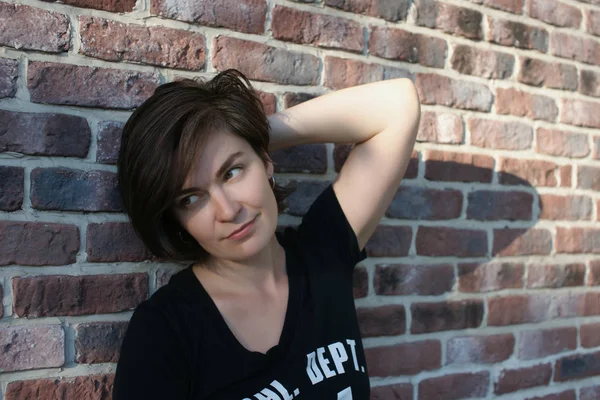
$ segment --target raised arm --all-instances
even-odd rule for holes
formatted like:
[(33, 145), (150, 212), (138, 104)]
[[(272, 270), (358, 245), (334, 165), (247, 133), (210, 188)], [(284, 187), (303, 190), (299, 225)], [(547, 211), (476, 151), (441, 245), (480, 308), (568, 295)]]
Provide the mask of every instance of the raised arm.
[(363, 249), (392, 200), (407, 167), (416, 138), (420, 116), (420, 104), (415, 87), (409, 79), (394, 79), (354, 87), (332, 92), (268, 117), (272, 128), (270, 150), (306, 143), (356, 143), (333, 185), (334, 190), (344, 212), (357, 237), (360, 249)]

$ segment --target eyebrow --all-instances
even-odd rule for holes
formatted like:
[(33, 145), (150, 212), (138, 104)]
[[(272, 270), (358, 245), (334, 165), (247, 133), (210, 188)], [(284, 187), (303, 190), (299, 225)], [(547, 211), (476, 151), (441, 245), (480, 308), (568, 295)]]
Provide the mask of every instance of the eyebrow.
[[(218, 170), (215, 176), (218, 177), (222, 176), (230, 167), (236, 159), (244, 155), (244, 151), (238, 151), (228, 156), (228, 157), (221, 166)], [(194, 187), (190, 187), (182, 189), (178, 192), (177, 197), (179, 197), (188, 193), (195, 192), (200, 188)]]

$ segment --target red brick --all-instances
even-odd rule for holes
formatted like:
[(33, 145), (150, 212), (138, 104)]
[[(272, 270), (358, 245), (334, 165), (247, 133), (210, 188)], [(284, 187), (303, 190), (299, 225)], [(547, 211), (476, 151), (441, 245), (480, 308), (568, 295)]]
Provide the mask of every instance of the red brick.
[(460, 229), (440, 227), (419, 226), (416, 238), (416, 247), (418, 255), (437, 257), (443, 256), (466, 257), (477, 257), (486, 256), (488, 253), (487, 232), (484, 230)]
[(18, 76), (18, 61), (0, 58), (0, 98), (13, 97), (15, 96), (17, 88), (16, 84)]
[(406, 312), (403, 305), (387, 305), (383, 306), (366, 308), (357, 308), (357, 316), (361, 333), (361, 337), (386, 336), (395, 336), (405, 333), (406, 329)]
[(31, 97), (31, 101), (35, 103), (42, 103), (123, 109), (130, 109), (138, 106), (153, 93), (158, 84), (158, 74), (144, 72), (80, 66), (47, 62), (30, 62), (28, 69), (27, 86)]
[(388, 79), (402, 78), (406, 78), (411, 76), (409, 72), (403, 69), (370, 63), (366, 63), (356, 60), (327, 56), (325, 59), (325, 70), (324, 85), (335, 90)]
[(440, 2), (436, 1), (423, 1), (417, 2), (417, 13), (416, 24), (422, 26), (439, 29), (447, 33), (478, 40), (482, 39), (483, 35), (481, 24), (483, 17), (481, 13), (475, 10)]
[(59, 379), (54, 378), (48, 379), (40, 379), (12, 382), (8, 384), (6, 394), (6, 400), (24, 400), (28, 399), (45, 400), (52, 400), (57, 398), (70, 399), (88, 399), (92, 400), (101, 399), (109, 399), (113, 389), (114, 375), (94, 375), (90, 376), (82, 376)]
[(600, 396), (600, 385), (596, 385), (598, 386), (592, 386), (580, 389), (580, 395), (579, 400), (597, 400)]
[(443, 76), (431, 73), (418, 73), (416, 76), (416, 85), (419, 97), (422, 104), (434, 104), (461, 109), (481, 111), (490, 111), (492, 103), (492, 93), (488, 87), (484, 85), (472, 82), (456, 80)]
[(98, 17), (80, 16), (79, 18), (81, 41), (80, 53), (88, 56), (110, 61), (131, 61), (158, 66), (198, 71), (203, 69), (205, 65), (205, 43), (202, 34), (188, 31), (168, 28), (157, 26), (147, 27), (134, 24), (126, 24)]
[[(213, 49), (213, 65), (219, 72), (231, 68), (236, 68), (246, 75), (249, 79), (295, 85), (317, 85), (319, 78), (319, 59), (312, 55), (292, 52), (279, 48), (272, 47), (265, 44), (230, 37), (220, 36), (215, 39)], [(294, 68), (290, 69), (291, 64)]]
[(479, 49), (466, 45), (457, 45), (454, 49), (451, 62), (452, 68), (463, 74), (478, 76), (489, 79), (507, 79), (512, 75), (515, 63), (515, 56), (505, 53)]
[(575, 390), (569, 390), (558, 393), (543, 396), (529, 397), (525, 400), (576, 400), (576, 395)]
[(418, 390), (419, 394), (418, 400), (454, 400), (466, 398), (472, 398), (485, 397), (488, 391), (490, 381), (489, 372), (478, 372), (474, 373), (462, 373), (424, 379), (419, 384)]
[(530, 367), (509, 370), (505, 369), (501, 370), (498, 379), (494, 385), (494, 394), (499, 395), (529, 388), (548, 385), (552, 376), (552, 368), (551, 364), (541, 364)]
[(581, 196), (566, 196), (546, 194), (542, 194), (540, 197), (540, 219), (559, 220), (590, 220), (591, 218), (593, 207), (592, 201), (589, 197)]
[(103, 164), (116, 164), (117, 162), (120, 146), (122, 131), (125, 123), (113, 121), (103, 121), (98, 124), (96, 162)]
[(33, 113), (16, 112), (0, 110), (0, 119), (2, 123), (0, 130), (0, 151), (7, 151), (30, 155), (36, 155), (72, 157), (86, 158), (90, 145), (91, 131), (86, 119), (81, 117), (61, 114)]
[(374, 26), (370, 35), (369, 50), (370, 54), (376, 56), (388, 59), (416, 63), (437, 68), (443, 68), (448, 48), (446, 41), (440, 38), (433, 37), (411, 32), (401, 29)]
[(600, 285), (600, 260), (592, 260), (594, 261), (590, 261), (588, 271), (589, 269), (588, 278), (588, 286), (596, 286)]
[(1, 284), (0, 287), (0, 317), (1, 319), (4, 315), (4, 312), (3, 301), (2, 301), (4, 293), (3, 292), (3, 288)]
[(467, 125), (471, 135), (471, 144), (479, 147), (512, 150), (523, 150), (530, 149), (533, 141), (533, 130), (531, 126), (524, 123), (513, 121), (508, 122), (475, 118), (468, 118)]
[(495, 19), (488, 16), (487, 19), (489, 28), (488, 35), (488, 41), (505, 46), (536, 50), (546, 54), (548, 47), (548, 31), (542, 28), (514, 21)]
[(280, 40), (293, 42), (301, 44), (309, 44), (320, 47), (340, 49), (361, 53), (364, 47), (364, 41), (363, 28), (358, 22), (330, 15), (313, 13), (287, 7), (276, 5), (272, 13), (272, 27), (273, 37)]
[(464, 137), (464, 131), (462, 118), (457, 115), (449, 113), (443, 113), (426, 111), (421, 114), (421, 116), (417, 138), (418, 142), (429, 142), (451, 144), (458, 144), (463, 143)]
[(412, 228), (405, 226), (389, 226), (379, 225), (367, 243), (365, 248), (368, 256), (371, 257), (398, 257), (407, 256), (410, 249), (412, 238)]
[[(23, 204), (24, 192), (24, 168), (18, 167), (0, 166), (0, 210), (5, 211), (13, 211), (20, 210)], [(0, 113), (0, 119), (1, 117), (1, 111)]]
[(512, 13), (519, 14), (519, 15), (523, 13), (524, 0), (471, 0), (472, 2), (486, 6), (492, 8), (510, 12)]
[(88, 262), (136, 262), (153, 259), (151, 252), (145, 247), (129, 223), (113, 222), (106, 222), (104, 223), (92, 223), (88, 224), (86, 236), (86, 250)]
[(48, 265), (63, 265), (75, 263), (80, 244), (79, 237), (79, 232), (76, 226), (63, 224), (9, 221), (0, 221), (0, 235), (3, 239), (0, 243), (0, 265), (9, 265), (13, 264), (37, 266)]
[(507, 263), (491, 262), (480, 264), (476, 263), (462, 264), (458, 264), (458, 289), (462, 292), (487, 292), (505, 289), (518, 289), (523, 287), (524, 264), (520, 263)]
[(325, 0), (324, 3), (327, 6), (333, 7), (356, 14), (361, 14), (381, 18), (393, 22), (395, 22), (406, 19), (406, 18), (410, 4), (410, 0), (396, 0), (392, 2), (383, 0)]
[(529, 193), (513, 191), (508, 192), (504, 191), (497, 191), (478, 190), (469, 192), (468, 197), (467, 218), (478, 220), (532, 220), (533, 195)]
[(362, 298), (368, 296), (369, 286), (369, 278), (367, 270), (364, 266), (358, 266), (354, 268), (353, 277), (353, 290), (354, 298)]
[[(426, 341), (398, 344), (390, 346), (367, 348), (364, 350), (367, 364), (369, 367), (369, 375), (372, 377), (380, 377), (406, 375), (415, 375), (423, 371), (439, 369), (441, 365), (441, 343), (437, 340), (427, 340)], [(399, 362), (399, 360), (412, 360), (412, 362)]]
[(35, 369), (59, 367), (65, 363), (65, 335), (63, 330), (60, 325), (43, 325), (39, 326), (6, 326), (0, 329), (0, 368), (3, 372), (19, 371)]
[(439, 220), (459, 218), (461, 214), (463, 198), (462, 192), (458, 190), (447, 189), (443, 190), (424, 188), (420, 186), (401, 186), (398, 190), (386, 212), (386, 217), (395, 218), (417, 220)]
[(540, 153), (571, 158), (582, 158), (587, 156), (590, 152), (588, 141), (588, 135), (560, 130), (541, 128), (537, 128), (536, 151)]
[(576, 286), (581, 286), (584, 284), (585, 276), (585, 264), (548, 265), (536, 264), (528, 265), (528, 273), (527, 288), (556, 288)]
[(577, 28), (581, 27), (582, 15), (580, 8), (572, 6), (556, 0), (530, 0), (528, 8), (528, 14), (532, 17), (556, 26)]
[(535, 86), (574, 91), (577, 90), (578, 84), (577, 70), (575, 66), (566, 64), (546, 62), (538, 59), (526, 57), (521, 58), (518, 80), (523, 83)]
[[(340, 172), (341, 169), (347, 158), (349, 154), (352, 149), (352, 145), (344, 144), (335, 144), (333, 154), (334, 164), (334, 168), (336, 172)], [(403, 179), (412, 179), (416, 178), (418, 174), (419, 160), (419, 152), (413, 151), (406, 171)]]
[(33, 207), (40, 210), (81, 211), (92, 212), (105, 211), (110, 212), (123, 211), (122, 202), (118, 189), (116, 174), (108, 171), (85, 171), (62, 168), (35, 168), (31, 174), (31, 199)]
[(428, 150), (425, 165), (425, 178), (428, 180), (443, 181), (474, 182), (491, 183), (494, 165), (494, 160), (491, 156), (468, 153), (454, 153), (435, 150)]
[(466, 363), (485, 364), (491, 364), (500, 362), (506, 360), (512, 355), (515, 344), (515, 337), (511, 334), (498, 334), (500, 335), (480, 336), (469, 336), (455, 337), (448, 340), (447, 345), (447, 364), (462, 364)]
[(556, 240), (556, 253), (589, 253), (600, 254), (600, 229), (586, 228), (581, 228), (575, 227), (571, 228), (557, 227)]
[(401, 384), (396, 384), (384, 386), (372, 387), (371, 388), (370, 400), (413, 400), (413, 385), (409, 383), (399, 383)]
[(600, 65), (600, 43), (596, 40), (580, 36), (571, 35), (557, 30), (552, 33), (550, 40), (551, 44), (551, 54), (556, 56), (594, 65)]
[(290, 172), (303, 173), (324, 174), (327, 169), (327, 151), (324, 144), (316, 143), (311, 143), (297, 146), (279, 149), (271, 153), (271, 158), (275, 165), (275, 172), (280, 173)]
[(97, 9), (107, 11), (122, 13), (131, 12), (136, 4), (136, 0), (41, 0), (47, 2), (59, 2), (67, 5), (71, 5), (77, 7)]
[(564, 328), (558, 328), (539, 330), (539, 329), (521, 332), (519, 338), (518, 358), (521, 360), (528, 360), (546, 357), (547, 356), (573, 350), (577, 348), (577, 327), (566, 327)]
[(600, 103), (596, 103), (592, 102), (574, 99), (563, 99), (562, 110), (560, 118), (560, 122), (572, 125), (596, 128), (600, 128), (600, 113), (597, 112)]
[(505, 228), (503, 229), (494, 229), (493, 256), (513, 256), (536, 255), (549, 255), (552, 249), (552, 236), (550, 231), (542, 228), (518, 229)]
[(600, 168), (591, 166), (578, 165), (577, 172), (577, 187), (583, 189), (598, 191), (600, 191)]
[(581, 69), (580, 72), (580, 81), (579, 92), (585, 95), (596, 97), (600, 97), (600, 74), (594, 71)]
[(560, 185), (560, 187), (572, 187), (572, 172), (573, 170), (571, 165), (564, 165), (559, 167)]
[(439, 295), (452, 291), (455, 279), (453, 266), (449, 264), (423, 265), (405, 264), (378, 264), (375, 271), (374, 284), (375, 291), (377, 295), (418, 295), (422, 296)]
[(54, 12), (28, 6), (14, 4), (0, 3), (0, 24), (3, 28), (0, 32), (0, 45), (26, 50), (36, 50), (45, 52), (58, 53), (68, 51), (70, 42), (69, 19), (66, 15)]
[(434, 303), (412, 303), (411, 308), (412, 321), (410, 333), (414, 334), (419, 334), (443, 331), (476, 328), (480, 326), (483, 320), (484, 306), (482, 300), (463, 300), (461, 301), (449, 301)]
[(580, 336), (581, 346), (585, 348), (589, 348), (596, 347), (600, 346), (600, 323), (593, 324), (580, 325)]
[(91, 364), (96, 363), (115, 363), (118, 361), (120, 348), (129, 322), (121, 322), (97, 322), (78, 324), (75, 327), (75, 359), (77, 363)]
[(554, 381), (559, 382), (583, 378), (600, 375), (600, 352), (596, 352), (594, 353), (580, 354), (564, 357), (556, 361), (555, 368)]
[(216, 27), (222, 27), (246, 33), (260, 34), (264, 33), (264, 28), (267, 11), (267, 5), (265, 0), (211, 0), (198, 2), (193, 0), (180, 0), (175, 5), (168, 0), (150, 0), (150, 13), (156, 15), (167, 18), (196, 23), (202, 25)]
[(542, 186), (555, 187), (557, 184), (555, 173), (557, 165), (549, 161), (516, 159), (505, 158), (500, 161), (499, 181), (501, 184), (514, 185), (537, 186)]
[(261, 91), (257, 91), (258, 93), (259, 98), (261, 102), (266, 115), (270, 115), (275, 113), (276, 112), (277, 104), (277, 97), (272, 93), (265, 92)]
[(148, 276), (144, 273), (76, 276), (61, 275), (57, 276), (19, 277), (13, 278), (14, 307), (15, 314), (21, 317), (31, 318), (67, 315), (71, 316), (80, 315), (88, 315), (119, 312), (133, 309), (148, 297)]
[(588, 32), (594, 35), (600, 36), (600, 10), (588, 9), (585, 11), (587, 18), (587, 32)]
[(498, 114), (508, 114), (517, 116), (530, 118), (536, 120), (555, 121), (558, 115), (558, 109), (553, 98), (546, 96), (533, 94), (512, 88), (509, 89), (499, 88), (496, 91), (495, 107)]

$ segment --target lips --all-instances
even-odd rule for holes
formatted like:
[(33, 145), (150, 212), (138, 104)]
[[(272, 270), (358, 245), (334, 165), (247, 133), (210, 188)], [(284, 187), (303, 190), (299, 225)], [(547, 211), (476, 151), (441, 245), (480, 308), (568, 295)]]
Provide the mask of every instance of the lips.
[(253, 222), (254, 222), (257, 216), (256, 215), (253, 219), (246, 223), (236, 230), (231, 233), (231, 234), (226, 237), (229, 238), (239, 232), (246, 228), (249, 225)]

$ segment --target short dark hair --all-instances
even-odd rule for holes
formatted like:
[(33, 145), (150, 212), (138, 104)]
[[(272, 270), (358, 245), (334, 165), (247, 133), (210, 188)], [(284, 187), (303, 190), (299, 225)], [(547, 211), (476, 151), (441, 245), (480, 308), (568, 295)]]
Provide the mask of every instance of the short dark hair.
[[(270, 126), (261, 101), (248, 79), (238, 70), (230, 69), (220, 73), (209, 81), (185, 79), (161, 85), (155, 90), (154, 94), (136, 109), (124, 126), (117, 165), (119, 186), (125, 209), (135, 231), (151, 252), (157, 257), (177, 261), (192, 260), (203, 262), (210, 256), (181, 225), (175, 216), (173, 210), (175, 199), (193, 168), (210, 133), (224, 129), (246, 140), (264, 163), (271, 161), (268, 151)], [(283, 208), (283, 200), (290, 194), (290, 189), (275, 185), (274, 192), (280, 213)]]

